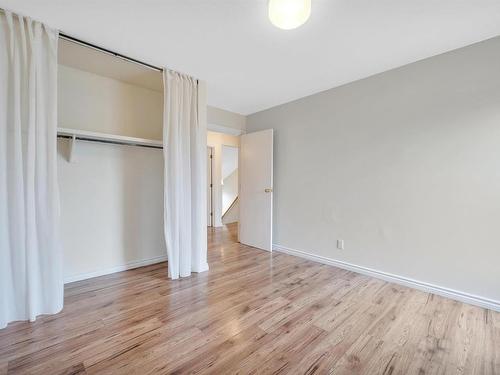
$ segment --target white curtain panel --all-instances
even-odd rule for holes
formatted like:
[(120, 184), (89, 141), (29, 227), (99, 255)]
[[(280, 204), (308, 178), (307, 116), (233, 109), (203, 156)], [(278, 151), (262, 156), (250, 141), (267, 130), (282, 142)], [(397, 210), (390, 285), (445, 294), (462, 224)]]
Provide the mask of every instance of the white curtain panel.
[(185, 75), (164, 69), (164, 129), (163, 127), (165, 179), (164, 188), (164, 228), (167, 251), (169, 277), (173, 279), (190, 276), (192, 272), (202, 272), (208, 270), (207, 255), (206, 220), (206, 146), (206, 123), (199, 120), (198, 101), (198, 95), (199, 85), (197, 80)]
[(34, 320), (39, 314), (51, 314), (59, 312), (63, 305), (62, 256), (58, 234), (59, 210), (56, 163), (57, 149), (57, 52), (58, 32), (28, 18), (0, 11), (0, 328), (5, 327), (9, 322), (19, 320)]

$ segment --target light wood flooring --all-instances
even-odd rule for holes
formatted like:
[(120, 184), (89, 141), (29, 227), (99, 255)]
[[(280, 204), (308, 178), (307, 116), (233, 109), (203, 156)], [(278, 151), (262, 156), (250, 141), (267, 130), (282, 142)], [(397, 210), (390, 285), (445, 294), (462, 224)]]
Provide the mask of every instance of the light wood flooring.
[(234, 225), (223, 229), (209, 230), (209, 257), (210, 271), (177, 281), (167, 280), (165, 263), (69, 284), (65, 288), (65, 308), (59, 315), (42, 317), (34, 323), (13, 323), (0, 332), (0, 374), (166, 374), (173, 373), (250, 374), (500, 374), (500, 314), (329, 266), (278, 253), (269, 253), (238, 244)]

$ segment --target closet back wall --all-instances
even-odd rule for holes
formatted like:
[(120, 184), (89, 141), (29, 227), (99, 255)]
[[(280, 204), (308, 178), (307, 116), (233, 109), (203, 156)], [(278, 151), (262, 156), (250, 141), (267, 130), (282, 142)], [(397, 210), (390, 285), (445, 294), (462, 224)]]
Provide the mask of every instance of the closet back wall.
[[(72, 163), (67, 162), (68, 140), (58, 140), (58, 166), (61, 206), (61, 226), (64, 251), (64, 269), (66, 282), (78, 280), (165, 260), (166, 252), (163, 233), (163, 162), (161, 150), (130, 146), (115, 145), (78, 141)], [(59, 70), (59, 126), (115, 134), (154, 139), (162, 139), (162, 93), (101, 76), (60, 65)]]

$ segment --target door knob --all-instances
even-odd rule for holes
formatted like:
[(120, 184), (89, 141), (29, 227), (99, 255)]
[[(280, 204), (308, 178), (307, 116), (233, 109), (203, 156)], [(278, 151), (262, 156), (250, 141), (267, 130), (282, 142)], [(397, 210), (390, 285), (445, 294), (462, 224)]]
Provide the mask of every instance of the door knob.
[(266, 193), (270, 193), (274, 190), (271, 188), (266, 188), (265, 191)]

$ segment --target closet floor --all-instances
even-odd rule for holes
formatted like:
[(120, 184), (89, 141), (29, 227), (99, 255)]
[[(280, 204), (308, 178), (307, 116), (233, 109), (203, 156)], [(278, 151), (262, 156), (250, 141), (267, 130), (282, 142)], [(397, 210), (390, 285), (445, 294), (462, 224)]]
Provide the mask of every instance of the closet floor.
[(270, 253), (236, 243), (236, 225), (208, 230), (210, 271), (177, 281), (169, 281), (166, 276), (166, 264), (163, 263), (65, 285), (65, 309), (59, 315), (42, 317), (34, 323), (13, 323), (0, 332), (0, 374), (141, 374), (194, 373), (233, 374), (237, 373), (358, 374), (500, 374), (500, 313), (494, 312), (336, 268), (276, 252)]

